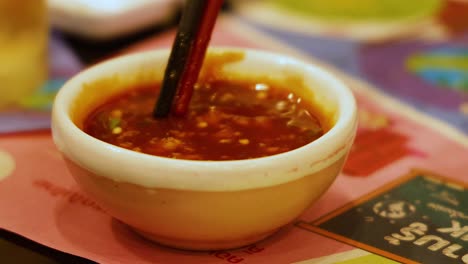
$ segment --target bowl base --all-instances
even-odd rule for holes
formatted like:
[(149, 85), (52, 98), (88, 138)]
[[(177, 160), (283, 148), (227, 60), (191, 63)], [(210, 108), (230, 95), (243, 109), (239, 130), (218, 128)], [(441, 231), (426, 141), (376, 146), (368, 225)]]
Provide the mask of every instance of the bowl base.
[(139, 230), (135, 228), (131, 227), (137, 233), (147, 239), (153, 242), (166, 246), (178, 249), (187, 250), (205, 251), (234, 249), (249, 245), (264, 239), (276, 232), (278, 229), (271, 231), (265, 233), (257, 234), (247, 237), (235, 240), (216, 240), (212, 241), (200, 240), (183, 240), (174, 238), (170, 238), (161, 236), (143, 231)]

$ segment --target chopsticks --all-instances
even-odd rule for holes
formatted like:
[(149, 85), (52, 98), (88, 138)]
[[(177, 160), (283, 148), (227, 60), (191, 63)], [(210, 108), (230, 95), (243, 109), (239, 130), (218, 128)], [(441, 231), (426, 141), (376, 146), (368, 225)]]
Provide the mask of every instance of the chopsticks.
[(193, 92), (193, 88), (197, 80), (206, 52), (207, 47), (209, 43), (217, 16), (224, 0), (187, 0), (182, 15), (165, 72), (163, 81), (159, 97), (154, 108), (153, 115), (156, 118), (162, 118), (166, 117), (171, 113), (177, 116), (184, 116), (187, 112)]

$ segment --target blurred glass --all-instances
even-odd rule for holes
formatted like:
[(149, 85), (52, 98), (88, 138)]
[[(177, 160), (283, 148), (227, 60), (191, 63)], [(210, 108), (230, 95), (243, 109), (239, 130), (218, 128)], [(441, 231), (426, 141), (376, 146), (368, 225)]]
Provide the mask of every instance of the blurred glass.
[(48, 24), (46, 0), (0, 0), (0, 109), (17, 104), (19, 100), (31, 94), (43, 85), (47, 78), (47, 56)]

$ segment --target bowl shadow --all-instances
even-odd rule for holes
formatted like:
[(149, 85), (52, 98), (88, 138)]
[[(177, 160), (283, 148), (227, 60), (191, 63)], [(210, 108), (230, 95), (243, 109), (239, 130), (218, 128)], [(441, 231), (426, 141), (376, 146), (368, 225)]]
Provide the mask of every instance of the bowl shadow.
[(63, 199), (58, 201), (55, 211), (55, 222), (57, 230), (64, 241), (63, 246), (69, 249), (70, 253), (100, 262), (135, 263), (183, 263), (187, 262), (196, 263), (219, 263), (219, 259), (214, 258), (207, 252), (203, 252), (183, 250), (176, 249), (157, 244), (146, 239), (134, 232), (130, 227), (102, 211), (86, 206), (74, 203), (70, 203), (69, 199)]
[(247, 257), (251, 260), (261, 258), (263, 254), (252, 254), (251, 250), (258, 250), (264, 248), (272, 248), (268, 252), (268, 260), (274, 260), (274, 255), (281, 254), (273, 249), (279, 246), (282, 252), (286, 251), (292, 253), (310, 246), (309, 244), (287, 243), (289, 237), (299, 230), (307, 231), (296, 226), (297, 222), (306, 219), (310, 219), (311, 215), (316, 215), (315, 211), (323, 212), (333, 204), (349, 201), (344, 192), (339, 187), (329, 189), (324, 196), (299, 217), (270, 236), (253, 244), (241, 248), (218, 251), (198, 251), (182, 250), (169, 247), (150, 241), (133, 231), (129, 226), (93, 207), (75, 203), (71, 203), (69, 199), (63, 199), (58, 201), (55, 213), (55, 220), (58, 231), (75, 251), (70, 253), (97, 261), (104, 260), (119, 262), (124, 260), (141, 263), (218, 263), (228, 255), (232, 256)]

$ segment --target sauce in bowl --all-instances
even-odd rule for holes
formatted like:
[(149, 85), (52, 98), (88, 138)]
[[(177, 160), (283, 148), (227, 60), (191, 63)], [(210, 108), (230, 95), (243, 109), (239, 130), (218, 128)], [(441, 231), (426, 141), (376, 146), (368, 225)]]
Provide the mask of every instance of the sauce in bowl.
[(171, 158), (195, 160), (235, 160), (255, 158), (277, 154), (301, 147), (317, 139), (325, 132), (323, 116), (314, 105), (284, 87), (278, 87), (273, 84), (227, 80), (217, 80), (196, 85), (188, 114), (184, 117), (169, 116), (168, 118), (155, 119), (151, 116), (156, 96), (159, 92), (159, 84), (135, 87), (112, 97), (92, 111), (84, 120), (83, 130), (91, 136), (117, 146), (144, 153)]

